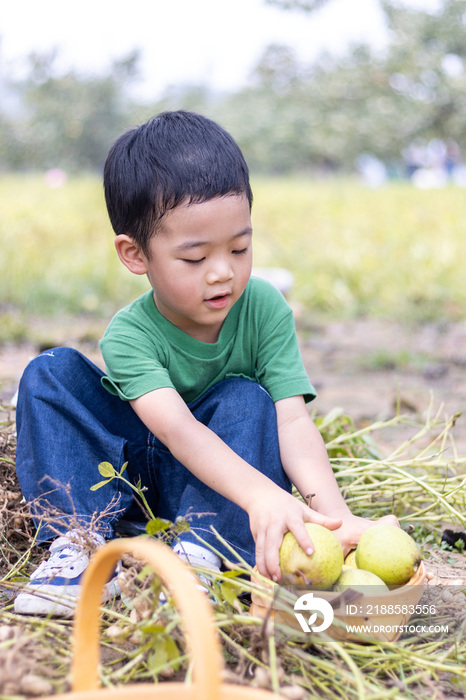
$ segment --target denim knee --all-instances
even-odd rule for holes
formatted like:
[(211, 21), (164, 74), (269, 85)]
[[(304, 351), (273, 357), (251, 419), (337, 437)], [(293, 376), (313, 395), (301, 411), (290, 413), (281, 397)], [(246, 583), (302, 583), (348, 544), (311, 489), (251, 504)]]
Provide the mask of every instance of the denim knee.
[(242, 377), (230, 377), (216, 384), (217, 390), (224, 391), (227, 396), (231, 393), (233, 393), (235, 397), (240, 398), (243, 402), (247, 403), (252, 399), (257, 400), (261, 403), (273, 403), (273, 400), (267, 390), (259, 383), (250, 379)]
[[(61, 514), (60, 519), (65, 523), (72, 517), (83, 523), (90, 523), (95, 514), (100, 514), (99, 527), (106, 535), (111, 535), (113, 521), (117, 516), (114, 505), (118, 500), (118, 509), (126, 510), (132, 502), (131, 490), (121, 483), (113, 482), (103, 489), (92, 492), (91, 488), (99, 479), (98, 464), (108, 460), (118, 469), (124, 462), (126, 438), (124, 430), (130, 431), (134, 424), (140, 430), (140, 424), (130, 406), (108, 393), (101, 384), (102, 371), (80, 353), (72, 348), (62, 347), (44, 352), (29, 363), (24, 372), (19, 387), (16, 419), (17, 431), (16, 469), (21, 489), (28, 503), (47, 501), (47, 512)], [(40, 523), (42, 518), (38, 515), (35, 521), (40, 530), (39, 541), (53, 536), (49, 527)]]
[[(64, 346), (62, 347), (52, 348), (43, 352), (29, 362), (24, 371), (20, 381), (19, 390), (32, 389), (37, 386), (41, 386), (48, 376), (58, 376), (63, 373), (67, 380), (71, 378), (76, 378), (78, 372), (78, 368), (85, 359), (81, 353), (73, 348)], [(52, 357), (57, 361), (50, 361)]]
[(214, 406), (216, 412), (221, 411), (228, 419), (228, 423), (235, 422), (235, 416), (238, 421), (243, 421), (249, 418), (256, 418), (260, 415), (275, 419), (275, 405), (269, 393), (258, 383), (252, 380), (240, 377), (231, 377), (223, 380), (213, 386), (198, 400), (188, 405), (194, 415), (202, 413), (203, 406), (207, 406), (212, 410)]
[(250, 397), (257, 396), (260, 400), (267, 401), (267, 400), (272, 401), (270, 394), (267, 391), (261, 384), (251, 379), (244, 377), (230, 377), (221, 381), (215, 385), (216, 389), (227, 395), (233, 392), (236, 397), (239, 391), (241, 396), (247, 401)]

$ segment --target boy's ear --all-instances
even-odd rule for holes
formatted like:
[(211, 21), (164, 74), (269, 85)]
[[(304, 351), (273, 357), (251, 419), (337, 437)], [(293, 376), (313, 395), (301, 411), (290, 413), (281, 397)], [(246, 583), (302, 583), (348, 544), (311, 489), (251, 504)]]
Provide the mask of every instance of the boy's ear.
[(115, 237), (114, 242), (117, 253), (119, 258), (129, 271), (135, 274), (141, 275), (147, 273), (147, 268), (145, 256), (142, 255), (140, 250), (133, 238), (125, 234), (120, 234)]

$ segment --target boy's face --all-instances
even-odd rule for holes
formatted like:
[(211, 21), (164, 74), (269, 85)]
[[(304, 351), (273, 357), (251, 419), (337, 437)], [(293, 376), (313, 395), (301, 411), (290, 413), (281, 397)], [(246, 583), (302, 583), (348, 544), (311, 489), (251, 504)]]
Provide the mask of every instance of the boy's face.
[(164, 214), (158, 233), (150, 240), (150, 259), (142, 256), (146, 269), (146, 273), (153, 289), (156, 306), (162, 315), (189, 335), (205, 342), (216, 342), (220, 330), (229, 311), (242, 294), (251, 274), (252, 260), (252, 232), (249, 201), (243, 194), (215, 198), (202, 203), (182, 204)]

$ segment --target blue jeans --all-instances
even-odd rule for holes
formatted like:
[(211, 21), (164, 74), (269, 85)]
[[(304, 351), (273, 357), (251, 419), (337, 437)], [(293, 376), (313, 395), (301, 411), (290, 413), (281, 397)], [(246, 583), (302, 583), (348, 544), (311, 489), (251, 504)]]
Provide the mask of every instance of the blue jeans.
[[(134, 500), (132, 490), (117, 478), (94, 492), (89, 488), (103, 478), (98, 471), (99, 462), (110, 462), (118, 471), (127, 460), (126, 475), (132, 483), (139, 481), (146, 488), (145, 495), (152, 510), (157, 516), (173, 521), (179, 516), (187, 516), (193, 530), (228, 558), (233, 557), (210, 530), (211, 525), (253, 566), (255, 549), (246, 512), (204, 484), (171, 455), (169, 451), (144, 425), (128, 403), (109, 393), (101, 385), (102, 372), (82, 354), (70, 348), (61, 347), (43, 353), (29, 363), (21, 379), (17, 407), (17, 473), (20, 486), (39, 530), (38, 541), (43, 542), (56, 536), (57, 531), (64, 531), (69, 523), (87, 527), (97, 518), (97, 530), (107, 538), (113, 537), (118, 520), (144, 521), (145, 516)], [(189, 406), (194, 416), (213, 431), (239, 455), (285, 490), (290, 491), (291, 485), (280, 462), (275, 406), (269, 394), (257, 383), (240, 377), (222, 380)], [(53, 524), (41, 519), (45, 503), (48, 515), (58, 516)], [(200, 543), (191, 532), (185, 532), (180, 539)]]

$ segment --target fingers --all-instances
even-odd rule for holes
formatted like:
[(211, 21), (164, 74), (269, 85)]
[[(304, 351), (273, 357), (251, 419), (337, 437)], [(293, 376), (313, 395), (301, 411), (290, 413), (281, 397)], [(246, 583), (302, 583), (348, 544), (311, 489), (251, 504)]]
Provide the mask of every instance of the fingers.
[(264, 531), (263, 536), (259, 535), (256, 540), (256, 563), (259, 573), (277, 582), (281, 577), (279, 558), (279, 552), (284, 534), (283, 530), (270, 527), (268, 530)]
[(373, 521), (358, 516), (354, 516), (344, 521), (343, 526), (338, 530), (335, 533), (340, 541), (345, 555), (353, 548), (357, 546), (360, 538), (364, 531), (380, 524), (400, 526), (396, 516), (390, 514)]
[(256, 564), (260, 573), (276, 582), (280, 580), (281, 576), (280, 563), (280, 548), (283, 542), (283, 538), (288, 531), (291, 531), (304, 551), (310, 555), (314, 550), (313, 544), (306, 529), (302, 517), (297, 516), (289, 517), (283, 521), (278, 520), (272, 523), (267, 527), (258, 532), (256, 538)]
[(314, 551), (314, 546), (311, 538), (305, 526), (305, 522), (313, 522), (332, 530), (340, 528), (342, 521), (322, 515), (306, 507), (304, 512), (300, 513), (281, 527), (275, 527), (271, 526), (265, 531), (264, 536), (259, 536), (256, 541), (256, 564), (259, 572), (277, 582), (281, 579), (281, 574), (279, 552), (285, 533), (289, 531), (293, 534), (302, 550), (310, 557)]
[(335, 530), (342, 526), (342, 519), (338, 519), (328, 516), (323, 515), (309, 508), (308, 507), (304, 515), (304, 519), (306, 522), (310, 522), (321, 525), (326, 528), (331, 530)]
[(255, 556), (255, 560), (256, 566), (260, 574), (269, 578), (272, 578), (267, 569), (265, 561), (265, 550), (264, 543), (262, 539), (256, 539)]
[(343, 551), (343, 555), (345, 559), (346, 557), (349, 553), (351, 551), (355, 548), (355, 545), (353, 544), (341, 542)]
[(302, 521), (298, 522), (290, 530), (296, 539), (297, 542), (301, 548), (307, 556), (311, 556), (314, 552), (314, 545), (310, 536)]

